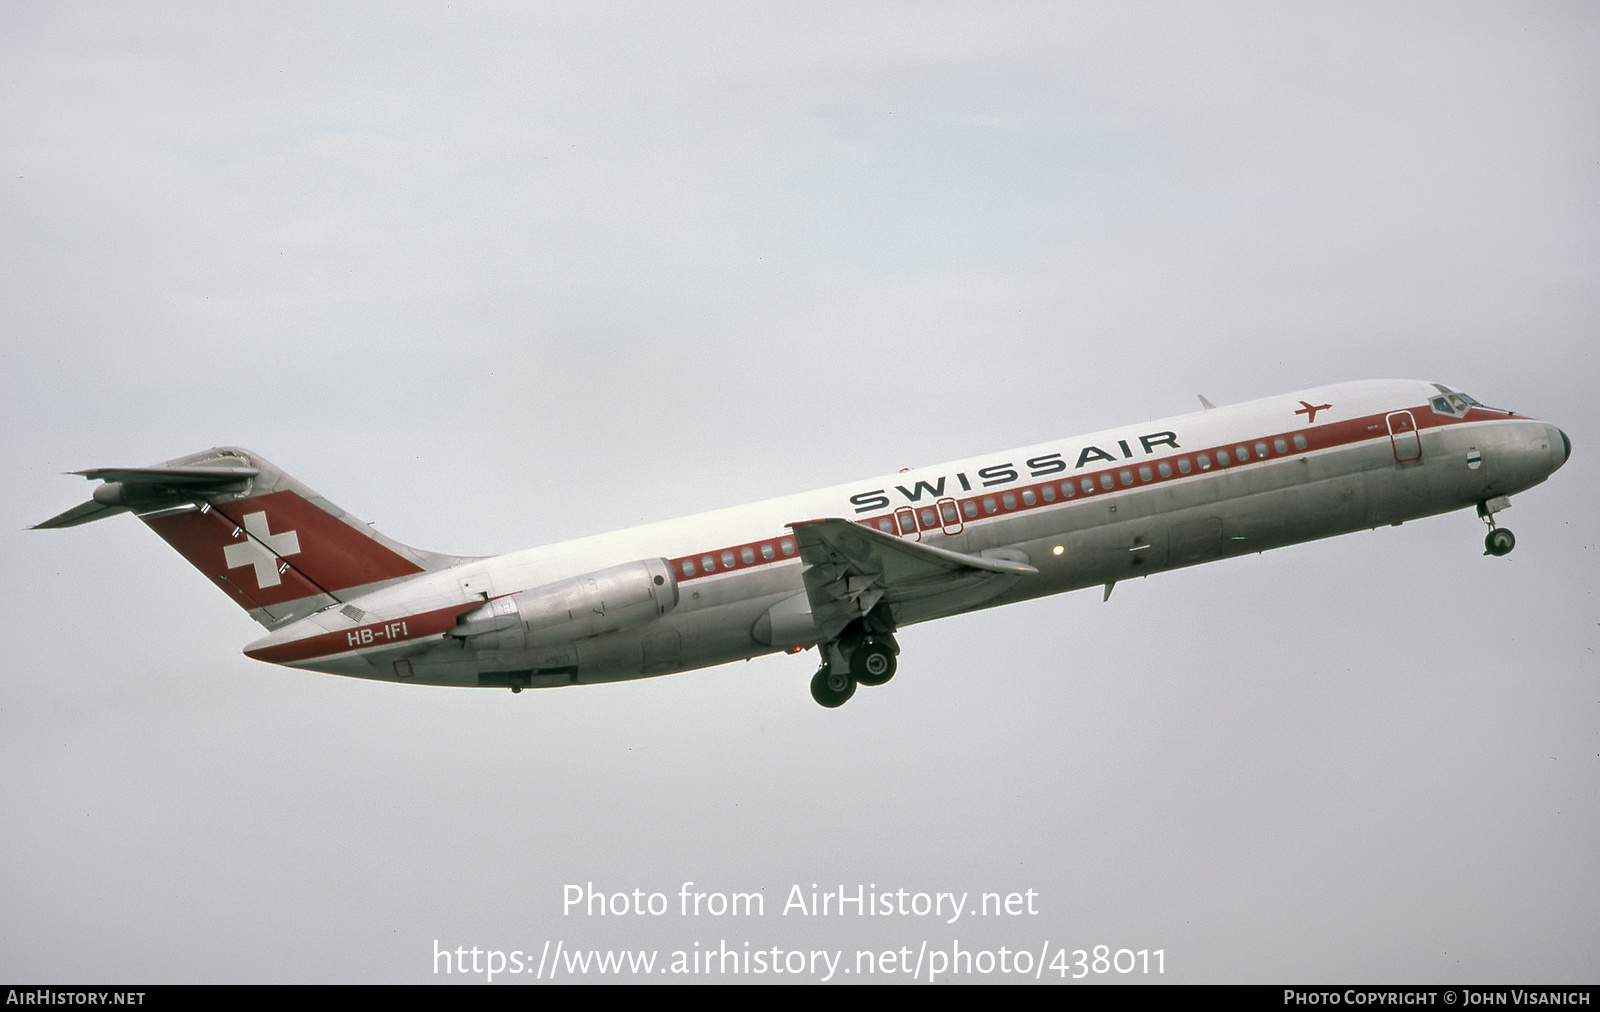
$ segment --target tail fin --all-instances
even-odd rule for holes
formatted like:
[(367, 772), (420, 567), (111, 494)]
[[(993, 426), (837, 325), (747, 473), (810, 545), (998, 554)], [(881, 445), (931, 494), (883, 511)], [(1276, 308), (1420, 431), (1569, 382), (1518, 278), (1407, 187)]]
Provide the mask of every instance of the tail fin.
[(258, 456), (246, 450), (223, 446), (144, 468), (98, 468), (73, 473), (103, 481), (88, 502), (35, 526), (44, 529), (72, 527), (130, 510), (269, 630), (335, 603), (357, 597), (393, 581), (458, 564), (463, 558), (413, 549), (385, 537)]

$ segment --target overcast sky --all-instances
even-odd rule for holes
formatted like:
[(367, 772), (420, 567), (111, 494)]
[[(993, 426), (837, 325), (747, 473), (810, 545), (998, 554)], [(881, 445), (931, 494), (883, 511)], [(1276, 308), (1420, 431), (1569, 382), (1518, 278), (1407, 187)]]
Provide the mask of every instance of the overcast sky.
[[(0, 539), (7, 655), (0, 694), (0, 979), (46, 982), (435, 981), (434, 945), (540, 953), (541, 947), (824, 950), (1118, 948), (1165, 951), (1165, 974), (1091, 975), (1096, 981), (1594, 981), (1600, 968), (1600, 727), (1596, 334), (1600, 319), (1600, 16), (1592, 4), (1017, 4), (165, 5), (18, 3), (0, 7), (0, 443), (12, 490)], [(899, 676), (830, 712), (808, 697), (815, 653), (611, 686), (512, 693), (398, 686), (271, 668), (239, 654), (260, 629), (146, 529), (126, 516), (63, 533), (23, 530), (83, 500), (92, 486), (60, 471), (155, 462), (216, 444), (246, 445), (404, 543), (487, 555), (1140, 420), (1349, 378), (1433, 379), (1563, 427), (1574, 459), (1501, 518), (1519, 537), (1513, 556), (1489, 559), (1470, 511), (1136, 581), (903, 630)], [(957, 921), (782, 915), (792, 885), (934, 892), (1035, 892), (1038, 913)], [(562, 915), (564, 885), (673, 896), (662, 917)], [(677, 916), (682, 883), (707, 891), (763, 891), (764, 918)]]

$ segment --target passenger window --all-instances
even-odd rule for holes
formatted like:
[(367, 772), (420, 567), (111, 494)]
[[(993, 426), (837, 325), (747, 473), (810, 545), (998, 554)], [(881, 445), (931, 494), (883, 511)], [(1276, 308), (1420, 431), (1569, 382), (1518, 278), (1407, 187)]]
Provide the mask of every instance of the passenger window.
[(1138, 469), (1138, 473), (1141, 481), (1150, 481), (1152, 478), (1152, 473), (1150, 467), (1147, 465), (1140, 465)]
[(978, 514), (978, 506), (976, 501), (972, 500), (968, 500), (963, 503), (963, 511), (968, 519), (976, 518)]
[(1207, 453), (1201, 453), (1197, 455), (1197, 461), (1198, 467), (1202, 470), (1208, 469), (1213, 465)]
[(1267, 443), (1263, 442), (1258, 442), (1255, 446), (1256, 455), (1258, 459), (1265, 459), (1268, 455)]
[(1114, 477), (1108, 472), (1100, 474), (1100, 484), (1103, 489), (1109, 490), (1114, 487)]
[(930, 508), (926, 508), (921, 511), (921, 521), (923, 529), (926, 530), (939, 526), (934, 510)]
[(1230, 464), (1230, 458), (1227, 450), (1218, 450), (1216, 456), (1217, 462), (1219, 466), (1226, 466)]
[(895, 534), (893, 519), (885, 517), (880, 519), (878, 522), (879, 529), (886, 533)]
[(709, 573), (715, 571), (715, 562), (712, 556), (708, 555), (701, 558), (701, 567), (704, 572)]
[(788, 538), (784, 538), (780, 543), (780, 550), (784, 556), (792, 556), (796, 550), (792, 539)]
[(1302, 433), (1295, 433), (1292, 437), (1295, 449), (1304, 451), (1307, 447), (1307, 439)]
[(1030, 491), (1023, 491), (1021, 495), (1023, 504), (1025, 506), (1034, 506), (1037, 500), (1034, 492)]
[(959, 522), (959, 516), (956, 506), (954, 502), (946, 502), (941, 504), (941, 515), (942, 519), (945, 524), (955, 524)]
[(764, 560), (772, 560), (775, 556), (775, 552), (773, 546), (769, 543), (763, 543), (760, 548), (761, 555)]
[(755, 560), (755, 553), (753, 548), (749, 547), (743, 547), (740, 552), (741, 559), (745, 565), (753, 564)]
[(1179, 473), (1188, 475), (1191, 471), (1191, 463), (1187, 457), (1178, 458), (1177, 465)]
[(1171, 477), (1172, 472), (1170, 463), (1166, 461), (1160, 461), (1157, 466), (1157, 471), (1162, 478), (1166, 478)]
[(1247, 447), (1238, 445), (1235, 449), (1236, 458), (1237, 462), (1242, 463), (1247, 462), (1249, 458), (1249, 452)]
[[(1046, 485), (1041, 488), (1042, 497), (1045, 502), (1053, 502), (1056, 498), (1056, 493), (1054, 485)], [(1066, 487), (1070, 488), (1070, 485)]]
[(734, 557), (734, 553), (730, 550), (721, 553), (721, 560), (724, 568), (733, 568), (735, 562)]
[(1074, 493), (1074, 487), (1071, 481), (1064, 481), (1061, 486), (1062, 494), (1064, 498), (1071, 498)]
[(1094, 479), (1091, 477), (1084, 477), (1081, 481), (1081, 487), (1083, 492), (1088, 493), (1092, 492), (1094, 487)]
[(1016, 499), (1014, 495), (1008, 492), (1002, 495), (1002, 503), (1007, 511), (1016, 509)]
[(1125, 469), (1120, 472), (1121, 483), (1125, 486), (1130, 486), (1133, 482), (1133, 476), (1131, 470)]
[(691, 577), (695, 575), (696, 569), (694, 562), (690, 559), (684, 559), (681, 564), (681, 568), (682, 572), (685, 577)]
[(994, 514), (998, 509), (997, 501), (992, 497), (985, 497), (983, 501), (983, 507), (986, 514)]
[(1281, 455), (1288, 452), (1287, 442), (1281, 437), (1277, 437), (1274, 441), (1274, 447), (1277, 453)]

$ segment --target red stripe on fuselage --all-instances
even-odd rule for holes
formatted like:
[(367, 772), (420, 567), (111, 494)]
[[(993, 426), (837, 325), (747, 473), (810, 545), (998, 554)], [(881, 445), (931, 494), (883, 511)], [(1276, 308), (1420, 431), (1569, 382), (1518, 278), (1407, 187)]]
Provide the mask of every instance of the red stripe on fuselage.
[(380, 647), (440, 635), (455, 627), (457, 616), (484, 604), (480, 599), (468, 603), (380, 622), (363, 624), (350, 629), (313, 635), (308, 637), (245, 651), (247, 656), (262, 661), (283, 664), (338, 655), (372, 647)]
[[(1141, 487), (1208, 476), (1269, 460), (1288, 459), (1314, 452), (1350, 446), (1390, 436), (1386, 420), (1391, 410), (1357, 418), (1293, 429), (1165, 455), (1130, 458), (1097, 470), (1055, 475), (1048, 481), (1024, 485), (999, 486), (955, 499), (963, 526), (1030, 510), (1057, 507)], [(796, 556), (777, 553), (775, 558), (763, 558), (762, 548), (779, 545), (787, 534), (761, 540), (670, 559), (676, 578), (681, 582), (793, 560)], [(940, 533), (943, 525), (936, 502), (908, 502), (855, 522), (901, 535), (894, 513), (907, 508), (915, 512), (921, 533)], [(1394, 410), (1411, 412), (1420, 430), (1465, 423), (1509, 419), (1514, 413), (1473, 406), (1465, 417), (1440, 416), (1427, 404)], [(1192, 466), (1188, 474), (1178, 471), (1178, 458), (1187, 458)], [(922, 523), (922, 511), (934, 511), (933, 523)], [(1303, 449), (1293, 445), (1296, 434), (1304, 437), (1307, 444)], [(742, 551), (754, 549), (754, 561), (744, 562)], [(1211, 461), (1209, 468), (1198, 467), (1199, 456), (1204, 455)], [(1275, 441), (1284, 438), (1287, 450), (1277, 453)], [(1227, 452), (1230, 463), (1218, 464), (1218, 452)], [(1256, 455), (1256, 443), (1265, 443), (1267, 455)], [(1140, 478), (1140, 466), (1149, 468), (1150, 479)], [(1245, 447), (1247, 460), (1237, 459), (1237, 448)], [(983, 503), (994, 499), (996, 509), (989, 513)], [(1053, 498), (1046, 500), (1042, 489), (1051, 486)], [(708, 571), (702, 563), (709, 556), (715, 567)], [(1168, 464), (1169, 476), (1160, 475), (1160, 464)], [(1023, 493), (1033, 493), (1033, 503), (1024, 503)], [(723, 563), (723, 553), (732, 553), (733, 563)], [(1129, 472), (1132, 480), (1126, 484), (1121, 480), (1123, 471)], [(1111, 477), (1110, 489), (1102, 484), (1102, 475)], [(1082, 482), (1089, 478), (1092, 488), (1084, 492)], [(1003, 505), (1006, 495), (1012, 496), (1012, 507)], [(693, 572), (685, 572), (684, 562), (693, 563)], [(1071, 492), (1062, 494), (1063, 483), (1071, 487)], [(968, 514), (968, 503), (973, 505), (975, 515)]]

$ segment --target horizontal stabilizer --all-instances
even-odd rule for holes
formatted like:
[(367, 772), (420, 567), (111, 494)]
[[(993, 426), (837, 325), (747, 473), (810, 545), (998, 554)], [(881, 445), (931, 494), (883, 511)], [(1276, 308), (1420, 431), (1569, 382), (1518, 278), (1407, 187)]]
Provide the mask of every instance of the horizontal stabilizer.
[(253, 478), (261, 473), (258, 468), (238, 466), (178, 466), (173, 467), (117, 468), (99, 468), (70, 472), (89, 479), (128, 484), (179, 486), (207, 486)]
[(36, 526), (45, 529), (77, 526), (120, 513), (131, 512), (269, 630), (408, 577), (461, 563), (463, 558), (414, 549), (387, 538), (253, 453), (236, 447), (219, 447), (144, 467), (106, 467), (70, 472), (99, 482), (90, 501)]
[(196, 495), (242, 490), (250, 480), (261, 474), (260, 468), (246, 466), (168, 465), (164, 466), (133, 468), (98, 468), (68, 472), (105, 483), (95, 489), (90, 501), (37, 525), (33, 529), (53, 529), (77, 526), (132, 510), (143, 513), (160, 509), (194, 504)]
[(78, 526), (128, 511), (127, 506), (107, 505), (92, 499), (84, 503), (36, 525), (31, 529), (58, 529)]

